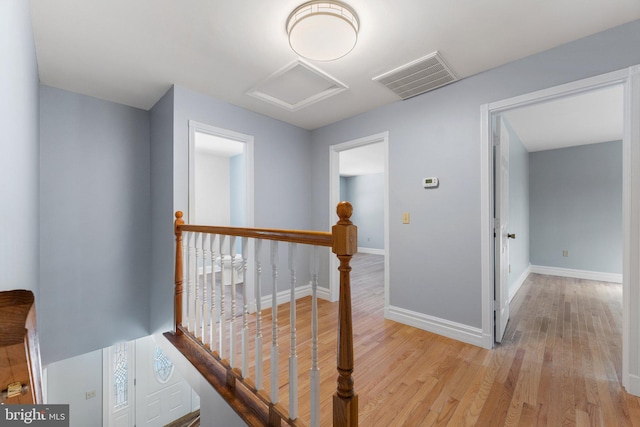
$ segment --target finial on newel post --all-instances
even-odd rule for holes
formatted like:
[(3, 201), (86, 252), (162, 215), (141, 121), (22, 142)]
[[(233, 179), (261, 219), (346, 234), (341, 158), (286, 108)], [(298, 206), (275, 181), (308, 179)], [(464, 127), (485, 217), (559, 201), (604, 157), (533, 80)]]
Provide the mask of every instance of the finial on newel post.
[(182, 323), (182, 314), (183, 274), (183, 264), (182, 241), (182, 231), (180, 226), (184, 225), (183, 214), (182, 210), (175, 213), (174, 232), (176, 237), (175, 268), (175, 276), (174, 311), (175, 335), (182, 335), (182, 331), (180, 327)]
[(340, 261), (339, 269), (340, 273), (339, 318), (337, 361), (338, 376), (337, 381), (337, 391), (334, 395), (333, 402), (333, 426), (354, 427), (358, 425), (358, 399), (354, 389), (354, 382), (352, 376), (354, 364), (352, 316), (350, 280), (350, 260), (357, 251), (357, 228), (350, 220), (353, 210), (352, 205), (348, 202), (340, 202), (337, 207), (339, 221), (332, 227), (333, 245), (332, 249)]

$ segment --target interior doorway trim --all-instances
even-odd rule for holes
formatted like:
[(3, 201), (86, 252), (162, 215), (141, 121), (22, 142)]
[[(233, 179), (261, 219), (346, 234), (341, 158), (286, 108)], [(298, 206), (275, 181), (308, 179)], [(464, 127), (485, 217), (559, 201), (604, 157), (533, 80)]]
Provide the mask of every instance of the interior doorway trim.
[[(390, 299), (389, 294), (390, 290), (389, 279), (390, 275), (389, 260), (390, 256), (389, 239), (389, 173), (388, 146), (389, 134), (388, 131), (349, 141), (330, 146), (330, 195), (329, 224), (334, 225), (337, 219), (336, 212), (336, 207), (340, 200), (340, 167), (339, 154), (343, 151), (376, 143), (381, 143), (383, 147), (384, 157), (384, 273), (384, 312), (386, 318), (389, 310)], [(337, 258), (334, 256), (330, 256), (330, 277), (329, 300), (333, 302), (338, 300), (339, 288), (339, 275)], [(358, 209), (357, 205), (353, 209)]]
[(481, 233), (482, 315), (483, 347), (492, 348), (494, 343), (493, 294), (493, 267), (494, 263), (493, 246), (493, 163), (491, 137), (491, 116), (506, 110), (615, 85), (622, 85), (624, 93), (623, 179), (623, 315), (622, 382), (627, 391), (640, 396), (640, 64), (628, 68), (488, 104), (481, 105)]
[(195, 210), (195, 196), (193, 183), (195, 182), (195, 133), (205, 133), (222, 138), (240, 142), (245, 144), (245, 153), (246, 205), (246, 222), (245, 227), (254, 227), (254, 142), (254, 137), (252, 136), (198, 122), (193, 120), (189, 120), (189, 200), (188, 204), (189, 210), (187, 218), (192, 223)]

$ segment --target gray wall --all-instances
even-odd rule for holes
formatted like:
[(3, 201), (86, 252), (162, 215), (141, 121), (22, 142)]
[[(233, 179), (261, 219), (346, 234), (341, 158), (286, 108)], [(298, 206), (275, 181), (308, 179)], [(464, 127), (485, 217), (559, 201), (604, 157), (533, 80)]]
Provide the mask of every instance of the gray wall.
[[(102, 427), (103, 415), (103, 353), (101, 349), (92, 352), (74, 357), (50, 364), (47, 368), (47, 404), (70, 404), (70, 427)], [(85, 392), (96, 391), (95, 397), (87, 400)]]
[[(329, 199), (329, 146), (389, 130), (390, 232), (390, 271), (391, 277), (390, 304), (394, 306), (479, 328), (482, 324), (481, 307), (480, 140), (480, 105), (623, 68), (640, 63), (640, 20), (505, 65), (408, 100), (391, 104), (316, 130), (312, 132), (312, 228), (326, 230), (330, 222), (327, 214)], [(425, 192), (420, 183), (423, 176), (439, 176), (441, 185), (437, 190)], [(402, 212), (411, 212), (411, 225), (401, 225)]]
[(516, 239), (509, 241), (509, 261), (511, 268), (509, 276), (509, 285), (510, 295), (515, 288), (519, 279), (528, 268), (530, 263), (530, 217), (529, 178), (529, 154), (516, 133), (503, 116), (504, 122), (509, 134), (509, 233), (516, 233)]
[(187, 209), (188, 189), (188, 121), (192, 120), (233, 131), (254, 136), (255, 223), (257, 227), (290, 228), (308, 229), (310, 221), (309, 203), (311, 196), (309, 191), (310, 173), (308, 165), (310, 160), (309, 132), (305, 130), (175, 85), (174, 90), (175, 101), (174, 144), (174, 194), (176, 207)]
[[(175, 210), (188, 210), (188, 121), (192, 120), (233, 131), (254, 136), (255, 226), (270, 228), (309, 229), (311, 214), (310, 170), (309, 165), (311, 157), (309, 132), (305, 130), (175, 85), (173, 91), (173, 150), (172, 154), (173, 174), (173, 206), (158, 206), (163, 211), (153, 213), (167, 218), (168, 228), (161, 230), (162, 239), (174, 239), (169, 216)], [(151, 308), (153, 323), (151, 332), (164, 332), (171, 326), (173, 305), (172, 289), (174, 256), (172, 245), (170, 250), (155, 250), (154, 268), (161, 264), (166, 271), (151, 283), (154, 302)], [(281, 290), (288, 286), (287, 263), (285, 245), (280, 245)], [(305, 253), (299, 253), (301, 262), (297, 274), (300, 284), (306, 284), (309, 276)], [(167, 190), (163, 184), (162, 192), (153, 196), (168, 200)], [(152, 143), (155, 150), (155, 139)]]
[[(38, 298), (38, 256), (39, 226), (38, 222), (39, 196), (39, 114), (38, 101), (39, 79), (30, 19), (29, 2), (22, 0), (1, 0), (0, 5), (0, 182), (0, 258), (0, 290), (19, 289), (32, 290)], [(36, 308), (40, 310), (40, 302), (36, 299)]]
[[(622, 141), (602, 143), (530, 153), (531, 263), (535, 265), (622, 274)], [(563, 250), (569, 250), (569, 257), (563, 257)]]
[(347, 179), (349, 179), (345, 176), (340, 176), (340, 201), (346, 201), (348, 196), (348, 191), (347, 184), (348, 186)]
[(344, 184), (344, 200), (348, 201), (355, 207), (351, 219), (351, 221), (358, 226), (358, 246), (361, 247), (375, 249), (384, 249), (384, 173), (378, 174), (371, 174), (346, 177), (341, 177), (341, 196), (343, 192), (343, 182)]
[(49, 87), (43, 85), (40, 89), (41, 168), (40, 173), (40, 286), (41, 304), (38, 321), (43, 364), (109, 346), (118, 341), (133, 339), (147, 334), (149, 322), (150, 181), (149, 116), (145, 111)]
[[(173, 303), (167, 308), (167, 300), (172, 300), (174, 293), (174, 270), (175, 260), (174, 256), (175, 244), (173, 225), (174, 218), (173, 193), (173, 130), (174, 126), (173, 117), (174, 91), (171, 87), (166, 94), (158, 101), (150, 111), (150, 150), (151, 164), (150, 168), (151, 184), (151, 265), (149, 290), (150, 298), (150, 327), (152, 332), (165, 332), (173, 328), (173, 316), (165, 310), (172, 310)], [(159, 311), (154, 307), (163, 307)], [(186, 221), (186, 208), (180, 208), (185, 210)]]

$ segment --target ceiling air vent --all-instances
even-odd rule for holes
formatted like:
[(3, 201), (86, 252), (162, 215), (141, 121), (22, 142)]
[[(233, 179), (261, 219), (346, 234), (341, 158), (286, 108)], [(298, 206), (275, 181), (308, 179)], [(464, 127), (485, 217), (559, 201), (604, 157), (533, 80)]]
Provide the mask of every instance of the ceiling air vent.
[(437, 51), (435, 52), (385, 73), (371, 79), (384, 85), (404, 100), (453, 82), (458, 79), (442, 58)]

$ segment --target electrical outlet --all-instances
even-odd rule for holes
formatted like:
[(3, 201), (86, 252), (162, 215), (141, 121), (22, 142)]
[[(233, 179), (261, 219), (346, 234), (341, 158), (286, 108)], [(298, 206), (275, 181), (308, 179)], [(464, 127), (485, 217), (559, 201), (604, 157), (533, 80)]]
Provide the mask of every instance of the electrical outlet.
[(87, 400), (91, 399), (96, 397), (96, 390), (90, 390), (92, 391), (88, 391), (85, 393), (86, 399)]
[(563, 250), (563, 257), (568, 257), (569, 255), (569, 251), (567, 250)]

